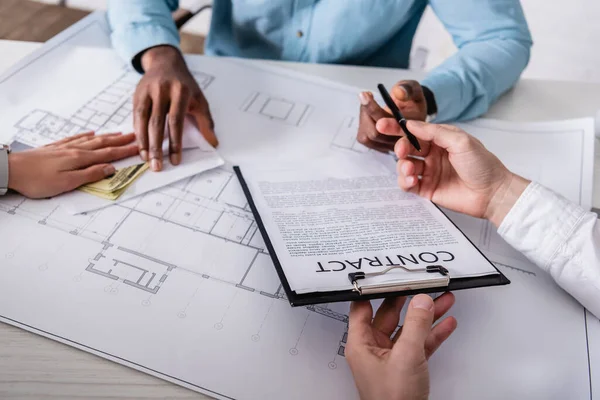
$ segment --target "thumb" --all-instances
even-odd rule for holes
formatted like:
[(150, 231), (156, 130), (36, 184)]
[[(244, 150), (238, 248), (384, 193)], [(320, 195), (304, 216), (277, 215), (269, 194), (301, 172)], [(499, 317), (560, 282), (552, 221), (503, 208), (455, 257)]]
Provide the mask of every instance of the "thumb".
[(397, 343), (407, 345), (414, 350), (424, 351), (425, 342), (431, 330), (434, 317), (434, 301), (430, 296), (423, 294), (419, 294), (413, 298), (409, 305), (400, 337)]
[(472, 146), (474, 142), (473, 137), (458, 127), (450, 125), (434, 124), (413, 120), (409, 120), (407, 123), (407, 127), (411, 133), (419, 139), (432, 142), (437, 145), (437, 146), (446, 150), (450, 153), (456, 153), (468, 151)]
[(422, 88), (419, 82), (412, 80), (404, 80), (400, 81), (393, 86), (391, 90), (391, 94), (394, 99), (399, 102), (404, 102), (412, 100), (420, 102), (424, 97)]
[(68, 186), (67, 190), (72, 190), (86, 184), (96, 182), (106, 178), (112, 175), (116, 172), (115, 167), (110, 164), (97, 164), (83, 169), (67, 172), (67, 178)]
[(192, 100), (189, 107), (188, 112), (195, 120), (198, 128), (206, 140), (214, 147), (218, 146), (218, 140), (214, 131), (214, 124), (209, 108), (207, 101), (202, 102), (202, 103), (196, 100)]

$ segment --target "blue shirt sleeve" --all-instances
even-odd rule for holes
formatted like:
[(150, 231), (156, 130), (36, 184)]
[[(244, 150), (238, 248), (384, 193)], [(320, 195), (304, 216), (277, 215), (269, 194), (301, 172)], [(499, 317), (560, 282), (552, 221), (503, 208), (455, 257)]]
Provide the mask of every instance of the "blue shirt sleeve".
[[(178, 31), (172, 17), (171, 13), (179, 7), (179, 0), (108, 0), (108, 19), (112, 30), (111, 37), (113, 46), (117, 52), (127, 63), (131, 63), (138, 54), (149, 48), (161, 45), (168, 45), (178, 48), (180, 40)], [(139, 72), (143, 72), (140, 65), (133, 65)]]
[(453, 121), (473, 119), (485, 113), (493, 102), (503, 93), (515, 84), (529, 60), (532, 41), (522, 8), (518, 0), (428, 0), (434, 11), (450, 33), (458, 48), (458, 52), (432, 71), (421, 83), (434, 93), (438, 109), (436, 121)]

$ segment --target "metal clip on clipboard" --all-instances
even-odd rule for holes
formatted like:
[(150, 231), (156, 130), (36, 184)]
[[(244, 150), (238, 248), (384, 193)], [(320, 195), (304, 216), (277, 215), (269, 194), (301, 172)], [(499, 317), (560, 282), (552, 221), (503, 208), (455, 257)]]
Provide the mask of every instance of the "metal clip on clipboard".
[[(400, 291), (417, 290), (430, 288), (447, 287), (450, 281), (449, 273), (447, 269), (440, 265), (427, 266), (426, 268), (414, 269), (409, 269), (401, 265), (393, 265), (382, 271), (370, 273), (358, 272), (348, 274), (348, 278), (353, 286), (353, 291), (357, 292), (361, 295), (365, 295)], [(360, 285), (358, 281), (368, 279), (374, 277), (383, 275), (394, 269), (401, 269), (409, 273), (417, 272), (438, 273), (442, 276), (436, 279), (405, 281), (400, 283), (366, 284)]]

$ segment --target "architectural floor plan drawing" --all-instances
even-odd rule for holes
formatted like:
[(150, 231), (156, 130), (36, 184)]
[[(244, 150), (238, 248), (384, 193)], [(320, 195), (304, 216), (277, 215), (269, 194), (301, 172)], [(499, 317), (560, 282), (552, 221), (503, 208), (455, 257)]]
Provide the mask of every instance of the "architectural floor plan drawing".
[[(0, 199), (0, 234), (11, 238), (0, 246), (0, 256), (6, 279), (0, 285), (0, 298), (22, 298), (14, 293), (15, 280), (23, 279), (39, 294), (27, 301), (27, 313), (17, 305), (3, 307), (3, 317), (18, 325), (23, 324), (50, 332), (54, 338), (106, 357), (117, 356), (141, 369), (190, 388), (224, 398), (278, 398), (277, 391), (294, 387), (298, 398), (308, 395), (317, 398), (354, 398), (355, 394), (344, 357), (347, 338), (348, 304), (340, 303), (294, 309), (290, 308), (236, 181), (226, 169), (219, 169), (95, 213), (73, 216), (61, 211), (56, 199), (32, 201), (14, 195)], [(538, 303), (526, 307), (491, 301), (490, 297), (500, 296), (500, 291), (469, 291), (456, 294), (461, 308), (457, 309), (467, 335), (484, 313), (503, 312), (507, 307), (513, 312), (531, 313)], [(504, 267), (503, 271), (514, 283), (506, 289), (518, 297), (529, 291), (545, 291), (543, 281)], [(501, 366), (502, 357), (481, 351), (486, 342), (477, 341), (469, 345), (470, 353), (432, 360), (433, 369), (482, 357), (493, 357)], [(576, 327), (577, 321), (567, 310), (575, 306), (557, 292), (551, 301), (539, 295), (539, 300), (549, 302)], [(260, 372), (249, 386), (231, 384), (230, 379), (243, 382), (255, 365), (241, 362), (242, 356), (261, 363)], [(51, 313), (57, 307), (66, 312), (48, 321), (32, 325), (30, 319), (41, 313)], [(161, 337), (177, 337), (176, 342), (148, 353), (148, 345)], [(229, 360), (225, 364), (229, 374), (213, 368), (206, 360), (220, 360), (225, 354)], [(108, 315), (121, 334), (105, 331), (102, 315)], [(543, 343), (528, 342), (528, 351), (534, 354), (548, 350)], [(86, 305), (84, 309), (68, 304), (68, 293), (78, 293), (78, 302)], [(572, 342), (565, 350), (585, 357), (585, 351)], [(569, 331), (559, 330), (553, 333), (555, 341), (569, 338)], [(511, 341), (519, 336), (507, 328), (501, 331)], [(309, 391), (301, 385), (306, 379), (314, 383)], [(270, 376), (281, 376), (281, 384), (274, 384)], [(176, 349), (186, 349), (185, 363)], [(139, 341), (134, 332), (144, 332), (145, 340)], [(576, 356), (570, 367), (580, 371)], [(130, 339), (122, 333), (129, 330), (134, 334)], [(522, 325), (536, 325), (535, 320)], [(74, 330), (73, 322), (82, 326)], [(10, 236), (6, 230), (16, 229)], [(55, 288), (62, 288), (57, 296)]]
[(369, 149), (363, 145), (359, 143), (356, 139), (358, 128), (358, 116), (347, 116), (341, 123), (331, 144), (332, 148), (337, 148), (349, 150), (360, 153), (365, 153), (369, 151)]
[[(314, 324), (331, 327), (323, 334), (329, 348), (322, 359), (323, 367), (330, 371), (336, 370), (344, 355), (344, 348), (347, 337), (347, 311), (345, 307), (313, 306), (299, 312), (291, 311), (280, 284), (237, 181), (230, 171), (217, 169), (132, 200), (94, 213), (74, 216), (62, 212), (56, 199), (37, 201), (11, 196), (0, 199), (0, 225), (6, 226), (7, 218), (28, 220), (43, 237), (64, 237), (65, 242), (84, 241), (89, 253), (79, 258), (83, 262), (75, 269), (66, 266), (73, 284), (91, 283), (97, 289), (85, 297), (108, 296), (125, 298), (127, 304), (144, 309), (150, 309), (181, 290), (181, 280), (195, 284), (170, 312), (179, 320), (185, 320), (207, 301), (211, 291), (216, 295), (224, 291), (230, 295), (226, 308), (212, 320), (211, 327), (215, 332), (241, 329), (240, 321), (227, 319), (231, 314), (241, 312), (236, 307), (248, 308), (249, 296), (269, 305), (264, 311), (261, 324), (245, 338), (254, 344), (278, 331), (277, 325), (269, 327), (269, 316), (274, 313), (274, 318), (283, 318), (287, 310), (300, 315), (297, 325), (284, 350), (292, 362), (305, 351), (306, 341), (317, 332), (307, 328)], [(44, 245), (44, 250), (35, 249), (40, 256), (36, 272), (50, 274), (61, 268), (60, 252), (67, 248), (54, 239)], [(26, 250), (25, 238), (18, 235), (0, 250), (4, 267), (9, 267), (23, 257)], [(136, 304), (128, 303), (132, 298), (137, 298)]]
[[(358, 399), (344, 355), (347, 341), (349, 303), (290, 308), (237, 180), (229, 165), (172, 184), (98, 211), (74, 215), (65, 210), (60, 197), (33, 201), (14, 194), (0, 197), (0, 320), (213, 397), (225, 399)], [(514, 398), (526, 393), (532, 398), (591, 398), (592, 371), (598, 371), (598, 346), (590, 348), (586, 340), (588, 323), (584, 309), (555, 285), (550, 277), (532, 268), (526, 272), (509, 263), (510, 267), (498, 266), (513, 283), (505, 287), (457, 292), (454, 312), (460, 328), (430, 361), (433, 399)], [(359, 103), (354, 89), (326, 84), (306, 76), (221, 58), (189, 57), (188, 62), (206, 93), (220, 142), (219, 152), (231, 165), (330, 154), (333, 147), (357, 151), (352, 141)], [(103, 14), (94, 14), (43, 46), (41, 50), (0, 77), (0, 124), (14, 128), (0, 134), (39, 144), (84, 127), (109, 128), (130, 113), (129, 95), (134, 81), (120, 59), (109, 48), (109, 32)], [(461, 226), (472, 239), (481, 240), (484, 227)], [(569, 185), (568, 192), (586, 193)], [(237, 97), (223, 97), (221, 93), (237, 93)], [(56, 84), (63, 93), (56, 101)]]
[[(140, 77), (137, 73), (125, 67), (118, 79), (88, 101), (71, 116), (66, 117), (55, 115), (50, 112), (36, 109), (24, 117), (15, 124), (16, 132), (14, 139), (24, 144), (34, 147), (45, 145), (68, 136), (87, 131), (108, 130), (125, 125), (133, 126), (132, 121), (132, 100), (135, 89)], [(203, 73), (191, 71), (203, 90), (208, 88), (214, 77)]]
[(242, 111), (252, 114), (259, 115), (277, 121), (299, 127), (308, 116), (310, 112), (311, 106), (307, 104), (299, 103), (294, 101), (279, 97), (272, 96), (261, 92), (252, 92), (241, 107)]

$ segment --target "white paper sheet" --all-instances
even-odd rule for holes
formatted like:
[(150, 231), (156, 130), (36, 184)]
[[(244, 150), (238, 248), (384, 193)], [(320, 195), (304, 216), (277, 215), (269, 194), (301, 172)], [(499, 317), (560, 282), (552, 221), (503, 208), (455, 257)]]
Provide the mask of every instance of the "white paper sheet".
[[(132, 183), (122, 195), (116, 200), (107, 200), (79, 191), (72, 191), (59, 196), (62, 205), (65, 210), (74, 215), (99, 210), (103, 208), (122, 203), (138, 196), (179, 181), (188, 177), (196, 175), (200, 172), (207, 171), (223, 165), (223, 160), (217, 155), (210, 150), (196, 149), (190, 149), (182, 151), (182, 160), (180, 165), (174, 166), (169, 163), (164, 163), (162, 171), (157, 173), (150, 171), (145, 172), (142, 176)], [(117, 168), (124, 167), (118, 163), (114, 163)], [(124, 160), (124, 166), (131, 160)]]
[[(182, 159), (180, 165), (174, 167), (168, 160), (168, 142), (164, 141), (163, 148), (165, 159), (163, 166), (163, 170), (157, 173), (149, 170), (132, 183), (124, 193), (116, 201), (103, 199), (80, 191), (73, 191), (60, 196), (61, 205), (72, 214), (78, 214), (97, 210), (126, 201), (143, 194), (208, 170), (222, 166), (224, 162), (215, 150), (204, 138), (192, 123), (186, 119), (184, 126), (182, 145)], [(136, 156), (113, 163), (116, 169), (120, 169), (143, 162)]]
[(488, 149), (499, 157), (504, 164), (512, 171), (549, 188), (589, 210), (592, 206), (595, 134), (595, 119), (592, 117), (580, 119), (534, 123), (519, 123), (481, 119), (467, 123), (457, 125), (481, 140)]
[[(290, 309), (236, 179), (228, 169), (219, 168), (96, 212), (76, 216), (66, 212), (59, 199), (35, 201), (12, 195), (0, 198), (0, 320), (217, 398), (259, 399), (347, 399), (358, 398), (344, 354), (347, 339), (348, 303)], [(590, 398), (590, 367), (585, 339), (587, 334), (583, 309), (538, 269), (531, 273), (499, 266), (513, 284), (500, 288), (456, 292), (457, 303), (452, 312), (459, 320), (459, 329), (430, 361), (432, 399)], [(301, 145), (294, 158), (322, 153), (324, 147), (364, 153), (366, 149), (354, 142), (358, 104), (355, 90), (308, 77), (259, 69), (235, 69), (224, 61), (192, 56), (193, 69), (216, 77), (207, 89), (224, 153), (235, 162), (268, 156), (271, 151), (290, 150)], [(81, 22), (27, 60), (42, 72), (49, 65), (59, 64), (70, 43), (109, 43), (104, 19), (94, 16)], [(251, 98), (264, 101), (251, 92), (263, 90), (280, 99), (293, 100), (294, 106), (310, 105), (309, 116), (299, 128), (270, 107), (267, 116), (253, 108)], [(247, 101), (251, 104), (236, 116), (232, 102), (240, 107)], [(219, 93), (235, 93), (237, 97), (220, 100)]]
[[(81, 47), (69, 45), (61, 45), (54, 47), (53, 43), (63, 43), (59, 40), (53, 40), (33, 55), (30, 63), (22, 62), (0, 78), (0, 123), (4, 128), (0, 133), (0, 142), (9, 143), (15, 140), (28, 146), (38, 147), (75, 134), (91, 130), (105, 132), (120, 130), (132, 131), (132, 95), (141, 76), (124, 65), (111, 49)], [(120, 202), (202, 172), (223, 165), (223, 161), (214, 149), (204, 139), (190, 121), (186, 120), (184, 127), (184, 148), (190, 149), (182, 155), (182, 164), (175, 169), (166, 161), (162, 173), (145, 173), (116, 201), (102, 199), (86, 193), (76, 191), (63, 195), (65, 209), (74, 214), (93, 211)], [(103, 33), (102, 20), (95, 17), (90, 21), (89, 28)], [(138, 157), (114, 163), (116, 168), (139, 163)], [(48, 68), (47, 60), (54, 60), (52, 68)]]
[[(398, 189), (396, 176), (389, 173), (384, 166), (370, 156), (347, 154), (314, 159), (308, 162), (288, 163), (266, 166), (241, 165), (241, 171), (291, 289), (298, 293), (347, 290), (354, 288), (347, 278), (350, 272), (380, 272), (395, 264), (414, 270), (422, 269), (430, 265), (442, 265), (448, 269), (450, 278), (459, 278), (498, 275), (497, 271), (432, 202)], [(360, 284), (375, 285), (439, 279), (441, 275), (424, 272), (412, 272), (396, 269), (379, 276), (369, 278)]]

